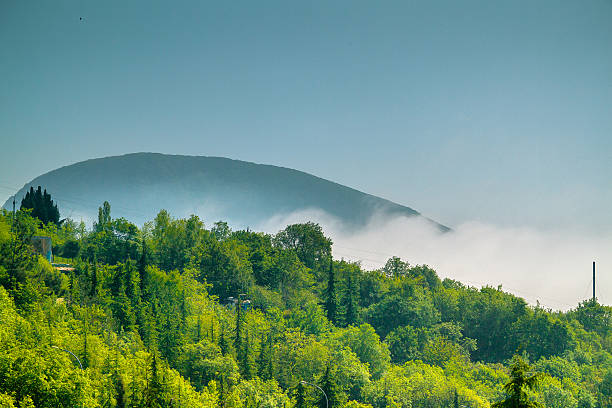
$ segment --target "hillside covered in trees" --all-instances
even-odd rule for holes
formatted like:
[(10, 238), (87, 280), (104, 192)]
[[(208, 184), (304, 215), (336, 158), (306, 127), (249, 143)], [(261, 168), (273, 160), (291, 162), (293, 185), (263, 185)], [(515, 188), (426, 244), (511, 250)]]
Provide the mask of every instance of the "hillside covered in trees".
[[(224, 222), (209, 224), (195, 216), (179, 220), (163, 210), (141, 228), (123, 218), (112, 218), (111, 206), (105, 201), (91, 230), (70, 220), (44, 225), (27, 210), (0, 215), (0, 407), (326, 407), (323, 389), (331, 407), (482, 408), (506, 400), (519, 368), (536, 376), (538, 385), (519, 389), (529, 401), (550, 408), (612, 408), (612, 309), (591, 299), (564, 313), (530, 306), (522, 299), (493, 287), (474, 288), (449, 279), (440, 280), (435, 271), (424, 265), (412, 265), (394, 256), (379, 270), (365, 270), (358, 264), (332, 258), (332, 243), (316, 223), (293, 224), (273, 235), (247, 230), (232, 231)], [(57, 261), (74, 266), (59, 270), (34, 253), (30, 243), (32, 236), (51, 236)]]

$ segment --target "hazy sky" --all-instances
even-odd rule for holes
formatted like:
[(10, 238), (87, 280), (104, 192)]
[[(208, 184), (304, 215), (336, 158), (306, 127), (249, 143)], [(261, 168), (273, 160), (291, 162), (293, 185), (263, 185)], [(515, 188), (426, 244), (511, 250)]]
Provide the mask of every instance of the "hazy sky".
[(575, 229), (598, 234), (612, 232), (612, 1), (301, 1), (161, 2), (149, 1), (5, 1), (0, 2), (0, 202), (38, 174), (81, 160), (138, 151), (221, 156), (299, 169), (412, 207), (449, 226), (476, 220), (502, 226)]

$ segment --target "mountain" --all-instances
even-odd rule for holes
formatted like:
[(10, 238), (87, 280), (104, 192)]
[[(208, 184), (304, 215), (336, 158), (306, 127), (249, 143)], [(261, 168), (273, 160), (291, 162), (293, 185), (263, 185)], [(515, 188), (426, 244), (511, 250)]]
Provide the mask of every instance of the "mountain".
[[(16, 195), (17, 205), (30, 187), (43, 186), (58, 204), (62, 217), (92, 221), (97, 218), (97, 210), (103, 201), (110, 201), (113, 218), (124, 217), (140, 225), (153, 219), (160, 209), (167, 209), (175, 218), (197, 213), (207, 224), (223, 219), (235, 227), (256, 226), (277, 215), (284, 215), (303, 210), (320, 210), (340, 220), (345, 228), (358, 228), (365, 225), (374, 214), (394, 216), (421, 216), (418, 212), (410, 208), (297, 170), (218, 157), (167, 155), (155, 153), (136, 153), (89, 160), (62, 167), (37, 177), (25, 185)], [(430, 221), (442, 231), (448, 231), (447, 227)], [(3, 206), (9, 210), (12, 204), (12, 196)]]

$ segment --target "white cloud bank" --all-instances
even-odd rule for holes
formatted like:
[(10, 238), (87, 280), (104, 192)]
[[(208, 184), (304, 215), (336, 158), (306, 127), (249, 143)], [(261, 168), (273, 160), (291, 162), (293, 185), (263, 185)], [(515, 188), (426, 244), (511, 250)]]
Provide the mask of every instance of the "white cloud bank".
[(391, 218), (379, 216), (372, 218), (363, 230), (348, 232), (338, 220), (320, 211), (312, 210), (274, 217), (259, 226), (258, 230), (274, 233), (289, 224), (311, 220), (321, 224), (326, 235), (331, 237), (334, 243), (333, 254), (336, 259), (359, 261), (367, 270), (381, 267), (389, 257), (396, 255), (413, 265), (426, 264), (435, 269), (441, 278), (451, 278), (476, 287), (487, 285), (496, 287), (501, 284), (505, 290), (520, 296), (532, 304), (538, 301), (545, 307), (564, 310), (575, 307), (581, 301), (590, 297), (592, 293), (592, 262), (597, 261), (597, 297), (601, 303), (612, 304), (612, 235), (587, 236), (583, 233), (540, 231), (528, 228), (503, 228), (476, 222), (465, 223), (454, 228), (452, 232), (442, 233), (424, 219), (417, 217), (405, 217)]

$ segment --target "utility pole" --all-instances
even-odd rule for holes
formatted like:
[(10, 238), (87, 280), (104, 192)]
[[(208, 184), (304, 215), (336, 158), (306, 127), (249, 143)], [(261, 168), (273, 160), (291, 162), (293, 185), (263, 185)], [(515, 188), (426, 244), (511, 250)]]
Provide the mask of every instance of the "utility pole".
[(592, 299), (594, 303), (596, 299), (596, 276), (595, 261), (593, 261), (593, 282), (593, 290)]

